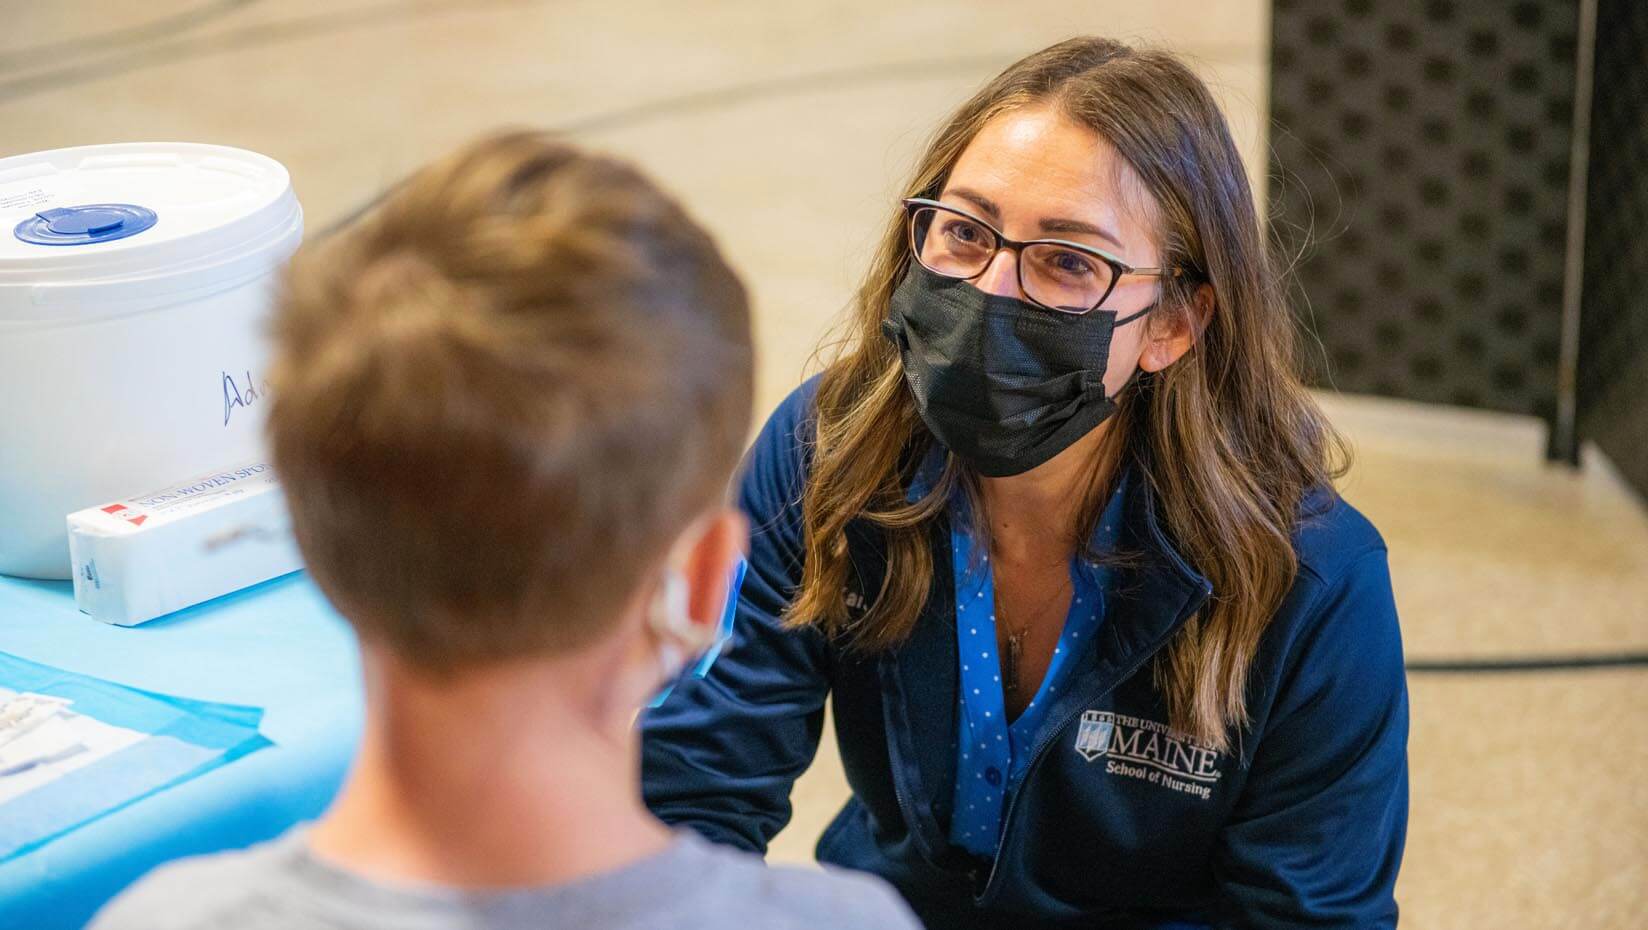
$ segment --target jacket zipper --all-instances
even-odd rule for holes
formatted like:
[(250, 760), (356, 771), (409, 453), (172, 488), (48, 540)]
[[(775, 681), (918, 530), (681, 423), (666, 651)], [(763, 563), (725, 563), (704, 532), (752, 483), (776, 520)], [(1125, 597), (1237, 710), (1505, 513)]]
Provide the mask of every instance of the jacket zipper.
[(1192, 606), (1181, 614), (1181, 620), (1173, 625), (1172, 630), (1149, 648), (1141, 651), (1140, 657), (1126, 668), (1108, 685), (1077, 703), (1076, 709), (1061, 719), (1056, 727), (1046, 729), (1033, 747), (1031, 761), (1013, 791), (1004, 816), (1004, 824), (996, 855), (983, 891), (974, 899), (978, 906), (986, 905), (999, 893), (998, 882), (1001, 861), (1016, 823), (1014, 814), (1024, 786), (1031, 780), (1047, 749), (1072, 721), (1076, 719), (1086, 706), (1100, 699), (1133, 676), (1181, 627), (1184, 619), (1194, 614), (1207, 600), (1210, 592), (1204, 591)]
[[(898, 744), (898, 731), (907, 730), (908, 720), (899, 720), (900, 726), (891, 726), (892, 721), (887, 721), (890, 776), (896, 801), (919, 853), (931, 864), (938, 853), (926, 834), (924, 822), (905, 790), (904, 783), (906, 774), (902, 769), (908, 757), (913, 757), (914, 751), (913, 746), (906, 752), (905, 747)], [(906, 700), (899, 670), (895, 667), (883, 666), (882, 674), (892, 679), (898, 686), (898, 701), (901, 706)]]
[(913, 806), (907, 797), (903, 787), (903, 779), (895, 773), (892, 779), (895, 797), (909, 827), (913, 839), (919, 848), (927, 845), (920, 837), (922, 827)]

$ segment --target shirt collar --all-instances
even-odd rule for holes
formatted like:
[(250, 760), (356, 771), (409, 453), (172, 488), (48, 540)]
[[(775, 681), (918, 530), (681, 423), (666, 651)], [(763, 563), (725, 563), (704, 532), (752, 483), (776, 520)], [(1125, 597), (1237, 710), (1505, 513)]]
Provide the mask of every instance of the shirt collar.
[(935, 442), (929, 445), (927, 452), (915, 473), (907, 492), (907, 502), (913, 504), (927, 496), (936, 485), (942, 475), (945, 463), (946, 451), (942, 446)]

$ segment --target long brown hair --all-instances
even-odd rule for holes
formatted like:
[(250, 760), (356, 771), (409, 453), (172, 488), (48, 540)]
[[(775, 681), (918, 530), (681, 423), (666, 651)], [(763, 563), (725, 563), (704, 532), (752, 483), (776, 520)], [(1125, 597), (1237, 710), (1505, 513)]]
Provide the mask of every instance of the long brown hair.
[[(1110, 433), (1153, 494), (1159, 522), (1189, 562), (1209, 579), (1216, 594), (1156, 658), (1155, 673), (1175, 728), (1222, 750), (1248, 718), (1245, 697), (1249, 667), (1268, 623), (1299, 569), (1291, 539), (1304, 495), (1342, 475), (1347, 457), (1342, 443), (1304, 389), (1297, 373), (1295, 333), (1241, 161), (1221, 112), (1205, 85), (1173, 54), (1087, 36), (1058, 43), (1007, 68), (953, 114), (932, 139), (903, 195), (936, 197), (969, 141), (996, 115), (1029, 105), (1049, 106), (1108, 141), (1131, 168), (1154, 203), (1163, 265), (1194, 272), (1167, 282), (1152, 326), (1172, 314), (1187, 314), (1197, 287), (1211, 286), (1215, 310), (1186, 356), (1159, 373), (1142, 373), (1122, 393)], [(910, 265), (904, 213), (895, 209), (855, 300), (844, 338), (820, 379), (812, 470), (804, 495), (805, 558), (802, 583), (786, 617), (794, 625), (814, 625), (864, 651), (892, 649), (909, 637), (935, 577), (928, 529), (953, 490), (977, 480), (953, 454), (933, 492), (911, 505), (903, 489), (913, 455), (933, 443), (904, 384), (899, 355), (879, 330), (892, 293)], [(849, 616), (844, 591), (851, 573), (844, 530), (860, 517), (882, 530), (886, 549), (885, 582), (861, 617)], [(1089, 493), (1082, 505), (1079, 539), (1085, 541), (1098, 517), (1104, 495)]]

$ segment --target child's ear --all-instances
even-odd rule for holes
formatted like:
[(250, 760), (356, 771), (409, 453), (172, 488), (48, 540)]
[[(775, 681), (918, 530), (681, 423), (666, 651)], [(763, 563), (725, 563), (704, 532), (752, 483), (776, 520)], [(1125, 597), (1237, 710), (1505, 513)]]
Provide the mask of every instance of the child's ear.
[(1157, 372), (1166, 368), (1185, 355), (1205, 330), (1215, 311), (1214, 293), (1210, 285), (1204, 283), (1197, 288), (1182, 311), (1167, 314), (1159, 321), (1146, 318), (1148, 327), (1145, 344), (1139, 360), (1139, 367), (1146, 372)]
[(734, 568), (746, 549), (748, 538), (748, 523), (741, 511), (728, 506), (712, 514), (704, 522), (701, 534), (688, 553), (683, 569), (690, 590), (688, 606), (689, 615), (694, 624), (716, 625), (720, 622), (729, 593), (729, 588)]

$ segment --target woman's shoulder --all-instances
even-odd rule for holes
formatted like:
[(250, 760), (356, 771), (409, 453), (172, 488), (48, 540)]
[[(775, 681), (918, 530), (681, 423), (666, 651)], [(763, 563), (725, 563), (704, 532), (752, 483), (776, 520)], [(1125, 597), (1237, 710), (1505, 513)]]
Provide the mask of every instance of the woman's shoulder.
[(814, 375), (790, 392), (770, 413), (749, 451), (745, 465), (746, 478), (756, 477), (768, 480), (776, 479), (787, 489), (804, 475), (809, 465), (809, 457), (816, 431), (816, 402), (820, 376)]
[(762, 432), (762, 438), (795, 443), (805, 443), (810, 437), (816, 417), (817, 396), (822, 375), (816, 374), (805, 380), (788, 394), (769, 414)]
[(741, 501), (746, 512), (763, 520), (799, 524), (802, 491), (810, 464), (810, 455), (815, 434), (815, 408), (819, 377), (814, 375), (795, 389), (773, 409), (746, 455), (741, 471), (740, 486)]
[(1270, 635), (1296, 668), (1309, 667), (1308, 679), (1326, 676), (1362, 682), (1365, 694), (1400, 691), (1403, 665), (1400, 626), (1389, 572), (1388, 553), (1383, 537), (1368, 518), (1331, 488), (1320, 488), (1306, 496), (1294, 535), (1299, 567), (1293, 590), (1286, 598)]
[(1301, 502), (1293, 539), (1301, 571), (1309, 573), (1323, 583), (1334, 583), (1372, 560), (1383, 564), (1387, 549), (1384, 539), (1372, 522), (1358, 509), (1346, 500), (1333, 487), (1321, 486), (1309, 491)]

